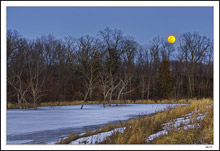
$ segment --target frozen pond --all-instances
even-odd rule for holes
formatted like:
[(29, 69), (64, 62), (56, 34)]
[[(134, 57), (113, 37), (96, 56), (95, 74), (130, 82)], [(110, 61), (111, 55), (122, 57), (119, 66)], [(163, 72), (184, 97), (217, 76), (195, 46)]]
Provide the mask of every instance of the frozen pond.
[(116, 107), (115, 105), (110, 106), (106, 106), (106, 108), (103, 108), (103, 105), (85, 105), (82, 111), (80, 108), (80, 105), (65, 106), (47, 107), (39, 107), (38, 110), (26, 109), (11, 109), (7, 110), (7, 144), (38, 144), (55, 142), (58, 138), (62, 137), (67, 136), (72, 132), (76, 132), (80, 133), (84, 132), (88, 129), (92, 130), (103, 126), (108, 123), (115, 123), (121, 121), (127, 120), (138, 115), (147, 114), (152, 114), (158, 111), (163, 110), (168, 107), (174, 107), (176, 104), (127, 104), (125, 105), (120, 105)]

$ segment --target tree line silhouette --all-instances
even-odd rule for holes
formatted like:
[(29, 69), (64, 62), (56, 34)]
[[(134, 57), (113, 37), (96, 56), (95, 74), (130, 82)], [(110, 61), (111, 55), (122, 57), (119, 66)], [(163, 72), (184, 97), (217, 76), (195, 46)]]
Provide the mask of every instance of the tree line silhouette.
[(102, 101), (104, 108), (106, 104), (111, 104), (112, 100), (139, 100), (152, 99), (156, 100), (161, 99), (171, 99), (213, 97), (213, 42), (208, 38), (196, 32), (192, 33), (183, 33), (179, 38), (179, 45), (177, 49), (170, 43), (160, 37), (156, 37), (144, 45), (140, 45), (133, 37), (127, 36), (119, 29), (113, 29), (107, 28), (98, 32), (96, 36), (91, 36), (87, 35), (79, 38), (75, 38), (71, 36), (67, 36), (63, 39), (57, 39), (52, 35), (48, 35), (32, 40), (23, 37), (19, 32), (12, 30), (7, 31), (7, 102), (20, 104), (25, 103), (31, 103), (37, 106), (40, 102), (69, 101), (84, 100), (84, 102), (89, 101)]

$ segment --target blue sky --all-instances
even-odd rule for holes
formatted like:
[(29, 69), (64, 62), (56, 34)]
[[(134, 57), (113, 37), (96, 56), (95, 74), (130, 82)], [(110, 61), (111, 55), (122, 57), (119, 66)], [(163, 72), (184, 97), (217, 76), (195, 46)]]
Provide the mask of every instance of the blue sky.
[(133, 36), (140, 44), (148, 44), (150, 40), (157, 36), (159, 36), (166, 39), (169, 35), (174, 35), (177, 39), (183, 32), (192, 32), (196, 31), (203, 35), (205, 35), (212, 39), (213, 35), (213, 7), (7, 7), (7, 29), (14, 29), (20, 32), (25, 37), (32, 39), (42, 35), (51, 34), (58, 38), (64, 38), (64, 36), (71, 35), (76, 38), (87, 34), (95, 36), (99, 30), (102, 30), (107, 27), (121, 29), (127, 35)]

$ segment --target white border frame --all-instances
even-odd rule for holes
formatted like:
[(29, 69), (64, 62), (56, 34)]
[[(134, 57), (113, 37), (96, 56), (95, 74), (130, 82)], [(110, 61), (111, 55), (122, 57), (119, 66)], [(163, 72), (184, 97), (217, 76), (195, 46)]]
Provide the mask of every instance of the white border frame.
[[(1, 1), (1, 63), (1, 145), (1, 149), (8, 150), (30, 150), (34, 149), (45, 150), (65, 150), (83, 150), (104, 150), (106, 149), (117, 150), (164, 150), (219, 150), (219, 87), (219, 1), (136, 1), (138, 2), (132, 1)], [(214, 7), (213, 17), (214, 21), (214, 28), (213, 32), (214, 36), (214, 145), (6, 145), (6, 82), (6, 60), (6, 34), (7, 28), (6, 23), (6, 10), (8, 6), (25, 6), (23, 7), (33, 6), (38, 7), (36, 6), (48, 7), (46, 6), (55, 7), (60, 7), (64, 6), (71, 7), (77, 6), (100, 7), (104, 6), (123, 7), (138, 7), (138, 6), (142, 7), (146, 6), (151, 7), (151, 6), (162, 7), (168, 6), (173, 7), (182, 7), (187, 6), (192, 7), (196, 6), (201, 7)]]

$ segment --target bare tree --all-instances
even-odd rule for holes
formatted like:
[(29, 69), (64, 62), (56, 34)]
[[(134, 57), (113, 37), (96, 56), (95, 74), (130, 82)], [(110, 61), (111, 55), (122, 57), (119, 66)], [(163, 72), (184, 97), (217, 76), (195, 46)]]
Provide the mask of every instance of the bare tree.
[(149, 73), (151, 73), (152, 86), (151, 84), (152, 88), (151, 88), (152, 90), (152, 95), (155, 95), (156, 89), (156, 78), (158, 75), (158, 70), (160, 62), (160, 58), (159, 56), (161, 48), (161, 43), (162, 39), (158, 36), (158, 37), (153, 38), (148, 47), (150, 54), (150, 56), (151, 60), (150, 58), (151, 70), (153, 70)]
[(203, 58), (206, 54), (206, 52), (210, 46), (210, 41), (206, 36), (202, 36), (198, 33), (194, 32), (195, 33), (183, 33), (185, 34), (181, 35), (180, 42), (180, 53), (183, 53), (184, 55), (184, 59), (187, 65), (188, 65), (187, 69), (188, 75), (189, 96), (192, 97), (194, 96), (194, 85), (195, 87), (194, 78), (194, 73), (196, 64), (203, 59)]
[[(135, 66), (134, 68), (135, 64), (135, 61), (134, 63), (136, 53), (139, 45), (138, 44), (133, 38), (126, 38), (124, 41), (123, 51), (124, 53), (122, 54), (123, 58), (122, 61), (124, 64), (125, 69), (126, 73), (125, 76), (127, 77), (126, 79), (129, 79), (129, 90), (127, 91), (130, 91), (129, 96), (129, 98), (131, 101), (132, 79), (134, 76)], [(126, 81), (128, 80), (124, 80)]]
[(109, 100), (108, 104), (109, 102), (109, 106), (111, 106), (112, 99), (115, 91), (120, 85), (119, 78), (118, 74), (114, 74), (114, 75), (110, 73), (110, 89)]
[(184, 59), (183, 54), (179, 54), (175, 57), (179, 60), (172, 61), (172, 64), (171, 64), (173, 72), (175, 79), (174, 77), (175, 81), (174, 88), (173, 87), (174, 91), (174, 97), (177, 98), (181, 97), (181, 95), (185, 94), (184, 85), (185, 70), (183, 69), (185, 69), (184, 66)]
[[(12, 89), (15, 90), (17, 97), (17, 102), (19, 106), (23, 103), (27, 103), (26, 96), (27, 91), (28, 93), (29, 86), (27, 82), (28, 81), (25, 81), (23, 77), (26, 75), (26, 66), (27, 60), (24, 58), (28, 57), (28, 55), (27, 51), (29, 47), (27, 39), (21, 37), (19, 33), (16, 31), (14, 31), (8, 30), (7, 35), (7, 77), (8, 91), (10, 88), (14, 88)], [(14, 92), (10, 95), (13, 95), (14, 97)]]
[(138, 49), (140, 50), (139, 51), (137, 61), (138, 59), (137, 64), (138, 64), (137, 71), (139, 79), (141, 95), (141, 99), (144, 100), (145, 96), (146, 95), (147, 95), (146, 99), (148, 99), (150, 94), (150, 81), (151, 77), (150, 76), (151, 74), (149, 56), (148, 49), (147, 49), (143, 47)]
[(109, 96), (111, 88), (110, 77), (108, 73), (105, 68), (105, 65), (99, 72), (99, 81), (101, 89), (100, 89), (103, 96), (103, 106), (105, 109), (106, 101), (106, 100)]
[[(29, 76), (30, 80), (29, 78), (30, 86), (30, 94), (32, 95), (33, 99), (34, 109), (37, 109), (37, 104), (42, 100), (40, 99), (47, 94), (45, 94), (45, 90), (43, 90), (43, 88), (45, 81), (45, 76), (43, 74), (43, 69), (40, 69), (39, 65), (37, 63), (36, 67), (29, 67)], [(42, 78), (39, 77), (42, 76)]]
[(166, 41), (162, 40), (161, 42), (162, 44), (160, 54), (161, 52), (161, 58), (162, 56), (161, 60), (167, 59), (169, 62), (171, 55), (172, 57), (172, 53), (176, 50), (175, 49), (172, 43), (170, 43)]
[(100, 69), (99, 60), (101, 53), (100, 55), (99, 46), (99, 41), (96, 39), (92, 37), (87, 36), (85, 37), (81, 37), (78, 41), (78, 49), (75, 54), (74, 58), (75, 60), (75, 64), (74, 68), (82, 74), (84, 79), (84, 85), (85, 89), (84, 98), (84, 102), (81, 106), (81, 109), (83, 109), (84, 104), (88, 99), (88, 97), (91, 101), (92, 97), (92, 94), (93, 90), (96, 86), (95, 83), (96, 83), (99, 76), (98, 71)]
[(26, 96), (25, 96), (28, 91), (28, 90), (30, 87), (30, 85), (26, 84), (23, 82), (22, 81), (21, 76), (22, 78), (23, 69), (23, 67), (20, 72), (17, 73), (13, 70), (11, 70), (12, 76), (7, 78), (9, 79), (7, 80), (10, 85), (16, 90), (17, 96), (17, 102), (19, 106), (23, 103), (27, 103)]
[(132, 77), (128, 76), (130, 77), (125, 77), (125, 79), (120, 79), (119, 85), (119, 89), (117, 99), (116, 105), (117, 107), (120, 100), (121, 95), (124, 94), (130, 93), (131, 91), (124, 93), (123, 92), (123, 91), (129, 83), (130, 82)]
[(105, 49), (108, 53), (107, 60), (109, 77), (110, 81), (110, 88), (109, 101), (109, 105), (111, 105), (111, 103), (114, 91), (115, 91), (118, 86), (119, 79), (118, 78), (118, 73), (120, 65), (121, 54), (125, 53), (124, 52), (122, 46), (123, 48), (123, 35), (122, 31), (117, 29), (112, 30), (109, 28), (107, 28), (102, 31), (99, 31), (99, 35), (101, 36), (102, 40), (102, 41), (105, 45)]
[(11, 63), (11, 60), (14, 59), (15, 59), (16, 55), (17, 53), (18, 55), (18, 51), (21, 45), (22, 40), (20, 34), (16, 31), (8, 30), (7, 33), (7, 58), (8, 62), (7, 62), (9, 66), (9, 63)]

